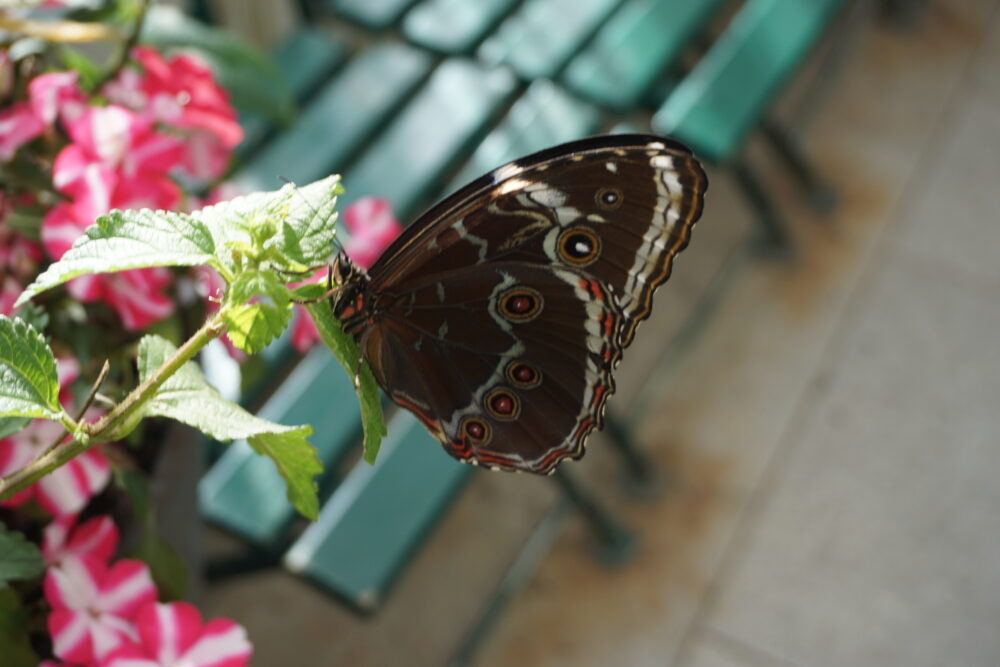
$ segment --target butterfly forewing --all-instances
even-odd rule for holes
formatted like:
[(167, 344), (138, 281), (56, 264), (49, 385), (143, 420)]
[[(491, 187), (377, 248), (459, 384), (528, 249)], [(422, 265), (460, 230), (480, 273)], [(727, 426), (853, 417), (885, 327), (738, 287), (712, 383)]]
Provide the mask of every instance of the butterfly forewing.
[(378, 380), (394, 400), (415, 412), (453, 457), (504, 469), (550, 472), (562, 458), (582, 456), (586, 435), (601, 424), (604, 402), (614, 389), (611, 373), (641, 320), (648, 316), (654, 289), (668, 278), (673, 257), (688, 244), (691, 228), (700, 215), (707, 180), (698, 162), (685, 147), (666, 139), (642, 135), (618, 135), (584, 140), (552, 148), (496, 169), (438, 204), (408, 229), (373, 265), (363, 298), (367, 328), (358, 335)]

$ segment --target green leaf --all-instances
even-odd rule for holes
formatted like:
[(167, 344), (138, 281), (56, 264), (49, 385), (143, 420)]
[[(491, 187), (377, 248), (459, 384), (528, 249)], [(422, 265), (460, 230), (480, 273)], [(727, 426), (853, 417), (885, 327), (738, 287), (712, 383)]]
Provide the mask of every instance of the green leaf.
[(256, 111), (280, 122), (289, 122), (294, 114), (294, 98), (285, 77), (269, 58), (227, 30), (207, 26), (186, 16), (175, 8), (153, 5), (148, 11), (141, 35), (141, 41), (162, 48), (183, 48), (196, 51), (212, 68), (221, 85), (227, 90), (234, 105), (244, 111)]
[[(359, 398), (364, 436), (364, 460), (374, 464), (382, 439), (387, 433), (381, 404), (378, 384), (367, 364), (361, 364), (355, 388)], [(358, 367), (359, 351), (353, 339), (343, 331), (339, 321), (334, 317), (327, 303), (310, 303), (305, 305), (317, 328), (321, 338), (338, 359), (350, 377), (354, 377)]]
[(78, 72), (79, 76), (79, 84), (82, 89), (92, 91), (103, 78), (103, 68), (82, 51), (72, 47), (61, 45), (58, 49), (59, 56), (68, 70)]
[(23, 320), (0, 316), (0, 416), (57, 419), (63, 414), (58, 399), (59, 388), (55, 361), (51, 350), (42, 336)]
[(319, 511), (318, 492), (315, 476), (322, 472), (322, 465), (318, 459), (315, 450), (306, 438), (311, 432), (311, 427), (301, 427), (300, 429), (279, 433), (261, 433), (248, 438), (249, 444), (260, 454), (270, 457), (275, 463), (281, 476), (285, 479), (288, 499), (303, 516), (310, 520), (316, 520)]
[(8, 582), (17, 580), (34, 579), (42, 575), (45, 565), (40, 550), (21, 533), (9, 530), (4, 524), (0, 522), (0, 586), (4, 586)]
[[(168, 417), (192, 426), (218, 440), (247, 439), (256, 450), (272, 458), (286, 483), (289, 499), (300, 513), (312, 520), (316, 518), (318, 511), (317, 487), (313, 477), (323, 471), (315, 450), (306, 439), (312, 432), (311, 426), (284, 426), (254, 416), (238, 405), (223, 398), (207, 382), (196, 365), (189, 361), (163, 384), (146, 406), (144, 414)], [(155, 371), (176, 349), (169, 341), (155, 336), (146, 336), (140, 341), (138, 366), (141, 381)]]
[(184, 598), (188, 585), (188, 576), (187, 569), (183, 560), (170, 544), (147, 529), (132, 555), (148, 565), (159, 595), (160, 602), (179, 600)]
[(289, 214), (285, 219), (278, 236), (279, 249), (289, 257), (307, 266), (311, 266), (327, 261), (332, 252), (332, 245), (335, 237), (337, 216), (335, 210), (338, 195), (344, 193), (338, 174), (297, 189), (290, 203)]
[(143, 210), (116, 210), (98, 218), (95, 224), (90, 226), (61, 259), (51, 265), (28, 286), (17, 300), (15, 307), (19, 306), (35, 295), (84, 274), (110, 272), (154, 266), (193, 266), (207, 264), (214, 259), (215, 247), (213, 237), (203, 222), (188, 214), (165, 211)]
[(31, 646), (29, 624), (29, 616), (20, 598), (12, 588), (0, 586), (0, 650), (3, 656), (3, 666), (8, 667), (36, 667), (41, 661)]
[(291, 310), (290, 306), (279, 307), (261, 302), (257, 302), (234, 307), (228, 310), (224, 319), (229, 339), (238, 348), (250, 354), (256, 354), (265, 348), (283, 332), (291, 319)]
[(238, 276), (231, 285), (226, 295), (227, 302), (236, 305), (244, 304), (256, 296), (264, 296), (276, 307), (285, 307), (290, 303), (291, 291), (284, 283), (283, 279), (274, 271), (265, 269), (258, 271), (248, 271)]

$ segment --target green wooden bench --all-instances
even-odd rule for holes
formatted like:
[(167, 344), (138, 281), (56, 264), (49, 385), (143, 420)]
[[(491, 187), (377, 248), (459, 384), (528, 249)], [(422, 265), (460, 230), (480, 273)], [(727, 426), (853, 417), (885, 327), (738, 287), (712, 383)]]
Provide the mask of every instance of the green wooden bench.
[[(383, 17), (368, 26), (398, 25), (412, 46), (377, 38), (325, 70), (335, 74), (315, 86), (295, 125), (276, 134), (248, 159), (235, 180), (252, 189), (279, 187), (284, 178), (304, 183), (334, 172), (343, 172), (347, 191), (341, 206), (363, 195), (380, 195), (392, 201), (400, 219), (407, 220), (444, 191), (519, 155), (609, 127), (643, 97), (655, 81), (704, 30), (720, 0), (682, 3), (680, 26), (666, 24), (676, 0), (532, 0), (490, 3), (456, 0), (364, 3), (327, 2), (341, 16), (349, 4), (386, 9)], [(376, 466), (358, 463), (342, 478), (331, 472), (320, 483), (327, 497), (319, 520), (298, 534), (295, 517), (284, 497), (283, 485), (271, 463), (254, 455), (244, 443), (230, 447), (204, 478), (199, 492), (203, 514), (255, 547), (244, 559), (219, 564), (213, 571), (223, 574), (281, 562), (362, 610), (376, 609), (406, 562), (474, 469), (457, 464), (404, 412), (390, 419), (390, 433)], [(356, 403), (347, 377), (325, 350), (315, 350), (303, 359), (260, 408), (261, 415), (286, 423), (312, 423), (316, 429), (313, 439), (328, 470), (337, 470), (356, 453), (359, 430)], [(556, 476), (575, 507), (583, 510), (612, 553), (626, 554), (630, 537), (566, 476)], [(698, 64), (689, 75), (700, 82), (704, 99), (729, 99), (744, 83), (722, 73), (721, 63), (710, 69)], [(719, 43), (745, 56), (743, 42), (764, 49), (763, 33), (782, 38), (781, 31), (749, 30), (749, 18), (734, 22), (705, 58), (711, 63)], [(783, 72), (761, 101), (751, 98), (742, 103), (759, 116), (809, 48), (792, 49), (781, 59)], [(677, 127), (698, 127), (697, 113), (676, 115), (674, 95), (667, 98), (653, 124), (661, 132), (678, 117)], [(466, 7), (460, 38), (451, 40), (434, 18)], [(268, 374), (281, 375), (288, 345), (279, 341)], [(768, 0), (774, 7), (758, 20), (794, 27), (779, 16), (779, 1)], [(559, 18), (560, 32), (539, 46), (538, 31)], [(706, 152), (691, 138), (679, 136), (713, 159), (732, 160), (721, 152)], [(602, 70), (599, 54), (617, 53), (619, 62)], [(652, 55), (640, 72), (628, 68), (645, 51)], [(441, 53), (472, 53), (480, 59), (440, 58)], [(290, 72), (303, 63), (301, 55), (284, 63)], [(640, 458), (629, 464), (640, 475), (644, 467)], [(511, 69), (494, 68), (482, 60), (504, 63)], [(763, 1), (747, 0), (742, 13)], [(737, 153), (741, 135), (735, 136), (732, 156)], [(605, 93), (611, 79), (620, 87)], [(817, 37), (823, 25), (815, 24), (812, 37)]]
[(750, 133), (758, 127), (793, 170), (821, 210), (829, 208), (833, 202), (832, 194), (813, 171), (788, 134), (767, 118), (769, 106), (821, 36), (835, 13), (844, 4), (843, 0), (747, 0), (726, 30), (663, 103), (651, 121), (654, 130), (674, 137), (691, 146), (696, 153), (711, 161), (731, 166), (753, 207), (772, 246), (786, 246), (786, 235), (769, 196), (740, 151)]

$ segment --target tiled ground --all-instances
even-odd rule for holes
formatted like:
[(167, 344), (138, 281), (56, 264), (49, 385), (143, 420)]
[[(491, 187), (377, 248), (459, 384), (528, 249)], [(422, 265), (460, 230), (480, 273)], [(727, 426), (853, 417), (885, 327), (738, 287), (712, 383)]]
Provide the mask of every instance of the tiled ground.
[[(932, 0), (915, 26), (868, 25), (855, 35), (853, 48), (815, 107), (794, 104), (815, 94), (801, 85), (783, 110), (789, 118), (807, 119), (800, 131), (817, 163), (841, 192), (842, 204), (830, 219), (816, 219), (781, 174), (760, 161), (794, 226), (799, 254), (787, 262), (752, 260), (740, 267), (707, 325), (682, 355), (656, 362), (655, 343), (677, 330), (696, 295), (746, 234), (747, 215), (725, 173), (715, 172), (703, 221), (649, 322), (623, 367), (620, 397), (665, 477), (663, 494), (638, 501), (622, 492), (615, 460), (598, 441), (578, 468), (641, 536), (642, 549), (628, 566), (610, 570), (587, 555), (588, 535), (572, 520), (525, 589), (507, 607), (474, 660), (479, 667), (573, 665), (712, 667), (1000, 665), (1000, 334), (1000, 0)], [(211, 611), (236, 617), (251, 629), (260, 665), (444, 665), (512, 556), (555, 497), (551, 488), (522, 477), (486, 475), (476, 479), (401, 579), (384, 610), (361, 620), (306, 585), (277, 571), (216, 588), (209, 596)]]

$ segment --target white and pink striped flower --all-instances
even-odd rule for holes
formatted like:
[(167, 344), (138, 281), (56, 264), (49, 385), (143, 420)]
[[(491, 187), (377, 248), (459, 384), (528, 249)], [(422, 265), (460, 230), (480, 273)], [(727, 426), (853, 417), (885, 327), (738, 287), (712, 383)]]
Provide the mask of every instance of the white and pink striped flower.
[(55, 518), (44, 530), (41, 550), (46, 563), (50, 566), (57, 565), (65, 558), (71, 556), (88, 555), (106, 563), (116, 551), (119, 538), (118, 530), (110, 516), (104, 515), (94, 517), (77, 526), (77, 515), (68, 515)]
[(402, 227), (394, 215), (389, 201), (383, 198), (373, 197), (363, 197), (347, 206), (343, 213), (343, 219), (349, 233), (349, 238), (344, 245), (345, 251), (354, 263), (364, 268), (370, 267), (378, 257), (402, 231)]
[(62, 660), (84, 664), (102, 661), (115, 649), (127, 640), (137, 641), (138, 635), (132, 621), (143, 604), (155, 601), (157, 593), (148, 568), (144, 563), (136, 560), (121, 560), (109, 566), (96, 557), (88, 555), (71, 555), (62, 559), (60, 566), (48, 568), (43, 587), (46, 599), (52, 607), (48, 620), (48, 626), (53, 642), (53, 653)]
[(0, 162), (9, 161), (20, 147), (40, 135), (45, 130), (45, 123), (36, 116), (28, 102), (20, 102), (0, 111)]
[[(6, 501), (1, 502), (1, 506), (18, 506), (32, 499), (54, 516), (74, 515), (81, 511), (91, 497), (102, 491), (110, 481), (111, 469), (105, 457), (98, 450), (92, 449), (81, 454)], [(44, 420), (36, 420), (20, 431), (6, 438), (0, 439), (0, 476), (7, 475), (22, 468), (37, 457), (64, 432), (60, 423)]]
[(139, 640), (126, 642), (108, 656), (103, 667), (237, 667), (246, 666), (253, 650), (244, 628), (230, 620), (218, 618), (204, 623), (197, 608), (187, 602), (175, 602), (168, 604), (148, 603), (141, 608), (134, 619)]
[(86, 100), (78, 85), (78, 73), (74, 71), (45, 73), (34, 77), (28, 85), (29, 99), (31, 107), (37, 118), (47, 125), (52, 125), (59, 116), (67, 124), (79, 118), (86, 108)]

